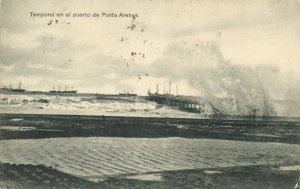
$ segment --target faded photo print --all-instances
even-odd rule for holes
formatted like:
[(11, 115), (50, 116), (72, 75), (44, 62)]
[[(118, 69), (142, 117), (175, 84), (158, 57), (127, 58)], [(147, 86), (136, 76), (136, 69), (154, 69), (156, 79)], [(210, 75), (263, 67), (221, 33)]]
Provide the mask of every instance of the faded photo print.
[(0, 189), (144, 189), (300, 189), (300, 179), (300, 0), (294, 0), (88, 0), (0, 0)]

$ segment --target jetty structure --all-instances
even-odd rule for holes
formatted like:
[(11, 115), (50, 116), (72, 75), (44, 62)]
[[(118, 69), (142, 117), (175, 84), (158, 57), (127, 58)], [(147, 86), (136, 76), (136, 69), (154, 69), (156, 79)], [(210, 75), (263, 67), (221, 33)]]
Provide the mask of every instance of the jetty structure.
[(213, 107), (210, 103), (204, 100), (200, 97), (195, 96), (191, 96), (179, 95), (178, 92), (178, 87), (176, 84), (176, 95), (172, 94), (171, 95), (171, 91), (172, 85), (170, 81), (169, 85), (169, 89), (166, 93), (164, 86), (164, 92), (163, 94), (159, 94), (158, 84), (157, 84), (155, 93), (151, 93), (150, 89), (146, 98), (146, 99), (150, 101), (153, 101), (159, 104), (163, 104), (171, 106), (175, 106), (181, 109), (183, 109), (190, 112), (198, 112), (196, 113), (211, 115), (211, 114), (216, 115), (221, 115), (222, 113), (218, 110)]
[(195, 112), (206, 115), (222, 116), (227, 115), (236, 115), (247, 116), (252, 119), (259, 117), (267, 117), (276, 116), (276, 111), (275, 111), (270, 98), (262, 87), (262, 98), (258, 99), (256, 103), (250, 104), (241, 104), (238, 99), (228, 97), (224, 98), (208, 97), (204, 98), (197, 96), (187, 96), (178, 94), (178, 87), (176, 84), (176, 95), (172, 94), (171, 91), (172, 86), (170, 81), (168, 91), (166, 91), (164, 86), (164, 93), (160, 95), (158, 88), (158, 84), (157, 84), (155, 93), (151, 93), (149, 89), (147, 99), (153, 101), (159, 104), (162, 104), (170, 106), (174, 106), (187, 111), (191, 112)]

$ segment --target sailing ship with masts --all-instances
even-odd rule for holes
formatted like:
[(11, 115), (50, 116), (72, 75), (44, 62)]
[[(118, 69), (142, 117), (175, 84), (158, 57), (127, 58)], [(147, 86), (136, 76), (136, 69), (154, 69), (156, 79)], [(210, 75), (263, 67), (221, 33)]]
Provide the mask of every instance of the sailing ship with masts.
[(61, 90), (61, 88), (59, 85), (58, 90), (55, 90), (54, 86), (53, 88), (54, 89), (49, 91), (50, 93), (54, 93), (65, 94), (65, 93), (69, 94), (73, 94), (77, 93), (77, 90), (73, 90), (73, 86), (72, 86), (70, 91), (69, 88), (70, 87), (65, 86), (64, 90)]
[(9, 92), (18, 93), (22, 93), (26, 91), (26, 90), (21, 88), (21, 82), (19, 82), (18, 88), (13, 88), (11, 84), (7, 87), (8, 86), (4, 85), (0, 88), (0, 92)]
[(125, 89), (123, 93), (119, 93), (118, 96), (127, 97), (134, 97), (138, 95), (132, 92), (134, 91), (130, 92), (132, 93), (127, 92), (126, 93)]

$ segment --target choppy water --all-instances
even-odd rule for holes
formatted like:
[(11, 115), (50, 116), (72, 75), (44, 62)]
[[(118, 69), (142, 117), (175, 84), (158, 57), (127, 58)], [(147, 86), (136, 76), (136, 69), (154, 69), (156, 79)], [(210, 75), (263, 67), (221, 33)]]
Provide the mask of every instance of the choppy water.
[(0, 162), (23, 164), (41, 164), (55, 167), (59, 170), (67, 173), (89, 179), (100, 178), (109, 175), (116, 175), (157, 171), (190, 169), (246, 165), (269, 164), (299, 164), (300, 160), (300, 145), (273, 143), (248, 142), (207, 139), (164, 138), (155, 139), (137, 138), (87, 137), (89, 138), (69, 138), (12, 140), (0, 141)]
[(200, 117), (199, 114), (181, 111), (173, 107), (163, 106), (157, 104), (146, 100), (142, 98), (127, 98), (117, 99), (117, 97), (109, 99), (102, 99), (94, 95), (70, 95), (66, 96), (60, 95), (32, 94), (0, 94), (0, 113), (26, 113), (59, 114), (91, 115), (137, 116), (147, 117), (149, 116), (162, 117), (189, 117), (191, 118)]

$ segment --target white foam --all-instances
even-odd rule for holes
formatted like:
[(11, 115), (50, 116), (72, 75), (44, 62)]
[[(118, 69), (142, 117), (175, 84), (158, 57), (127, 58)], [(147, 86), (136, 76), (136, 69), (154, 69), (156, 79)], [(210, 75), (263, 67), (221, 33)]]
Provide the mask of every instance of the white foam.
[[(95, 96), (79, 96), (62, 96), (56, 95), (34, 94), (0, 94), (0, 113), (16, 113), (49, 114), (96, 115), (121, 116), (161, 117), (190, 117), (188, 118), (202, 117), (199, 114), (181, 111), (173, 107), (161, 106), (153, 102), (151, 102), (141, 98), (130, 99), (126, 100), (122, 99), (100, 99)], [(20, 121), (15, 119), (14, 121)]]
[(33, 130), (36, 128), (34, 127), (29, 127), (15, 126), (0, 126), (0, 130), (15, 130), (13, 131), (17, 130), (22, 131)]
[(288, 171), (299, 171), (300, 169), (300, 165), (295, 165), (291, 166), (288, 166), (280, 167), (279, 170)]
[(141, 175), (136, 175), (124, 177), (127, 179), (132, 179), (146, 181), (161, 181), (163, 180), (161, 175), (159, 174), (139, 174)]
[(15, 122), (24, 120), (21, 118), (14, 118), (12, 119), (11, 120), (11, 121), (15, 121)]
[(207, 173), (205, 174), (222, 174), (224, 172), (219, 171), (215, 171), (207, 170), (203, 172)]

